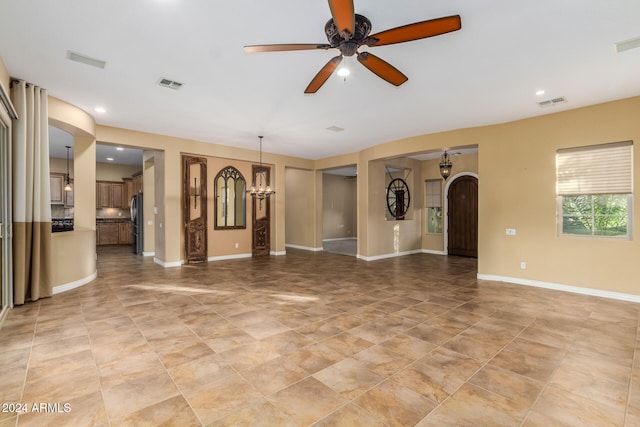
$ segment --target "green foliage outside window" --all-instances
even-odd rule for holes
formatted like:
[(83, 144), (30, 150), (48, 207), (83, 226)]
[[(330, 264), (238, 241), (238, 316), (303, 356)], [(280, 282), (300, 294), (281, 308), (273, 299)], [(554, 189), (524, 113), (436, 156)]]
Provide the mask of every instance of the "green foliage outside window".
[(562, 201), (563, 223), (563, 234), (599, 236), (628, 236), (628, 194), (607, 194), (605, 195), (595, 195), (563, 196)]

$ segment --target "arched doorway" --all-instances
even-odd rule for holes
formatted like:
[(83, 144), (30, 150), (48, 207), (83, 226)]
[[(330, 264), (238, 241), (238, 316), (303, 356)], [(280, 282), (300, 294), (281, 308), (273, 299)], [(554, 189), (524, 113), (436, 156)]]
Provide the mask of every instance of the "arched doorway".
[(447, 244), (447, 254), (454, 255), (472, 257), (477, 257), (478, 237), (478, 177), (474, 174), (460, 174), (455, 176), (447, 185), (446, 189), (447, 201), (446, 206), (447, 212), (445, 218), (447, 222), (445, 229), (447, 236), (446, 240)]

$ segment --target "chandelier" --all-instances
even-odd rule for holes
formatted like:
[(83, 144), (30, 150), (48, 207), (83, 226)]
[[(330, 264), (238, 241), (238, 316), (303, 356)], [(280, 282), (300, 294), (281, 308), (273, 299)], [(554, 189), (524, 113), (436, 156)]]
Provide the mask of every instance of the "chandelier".
[(445, 180), (450, 176), (452, 168), (452, 163), (450, 159), (449, 155), (446, 150), (443, 155), (439, 164), (440, 173), (443, 178)]
[[(260, 144), (260, 166), (257, 173), (253, 177), (253, 181), (251, 186), (247, 192), (253, 197), (261, 200), (269, 197), (275, 193), (267, 183), (265, 187), (266, 174), (264, 171), (262, 164), (262, 142), (263, 136), (259, 136)], [(256, 176), (259, 181), (256, 186)]]

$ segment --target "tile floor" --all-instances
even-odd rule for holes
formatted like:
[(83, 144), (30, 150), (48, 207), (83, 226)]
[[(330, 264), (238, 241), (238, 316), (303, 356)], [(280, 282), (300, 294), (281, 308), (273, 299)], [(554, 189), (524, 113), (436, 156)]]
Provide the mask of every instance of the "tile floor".
[[(87, 286), (13, 309), (0, 332), (0, 426), (126, 426), (155, 425), (338, 426), (640, 426), (640, 305), (636, 304), (522, 286), (476, 280), (476, 259), (423, 255), (368, 262), (342, 255), (289, 250), (286, 256), (236, 260), (165, 269), (122, 248), (101, 248), (98, 261), (99, 277)], [(27, 406), (25, 413), (10, 412), (12, 402)]]

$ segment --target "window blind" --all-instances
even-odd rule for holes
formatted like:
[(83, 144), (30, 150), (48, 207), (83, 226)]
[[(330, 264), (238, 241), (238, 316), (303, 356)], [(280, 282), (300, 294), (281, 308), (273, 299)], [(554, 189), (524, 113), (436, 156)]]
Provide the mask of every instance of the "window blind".
[(556, 169), (557, 175), (556, 186), (558, 196), (600, 194), (630, 194), (633, 190), (633, 181), (632, 177), (633, 171), (633, 148), (632, 141), (606, 144), (592, 146), (558, 150), (556, 154)]
[(441, 180), (426, 180), (426, 207), (429, 208), (435, 207), (436, 208), (442, 207), (441, 198), (442, 200), (441, 191)]

